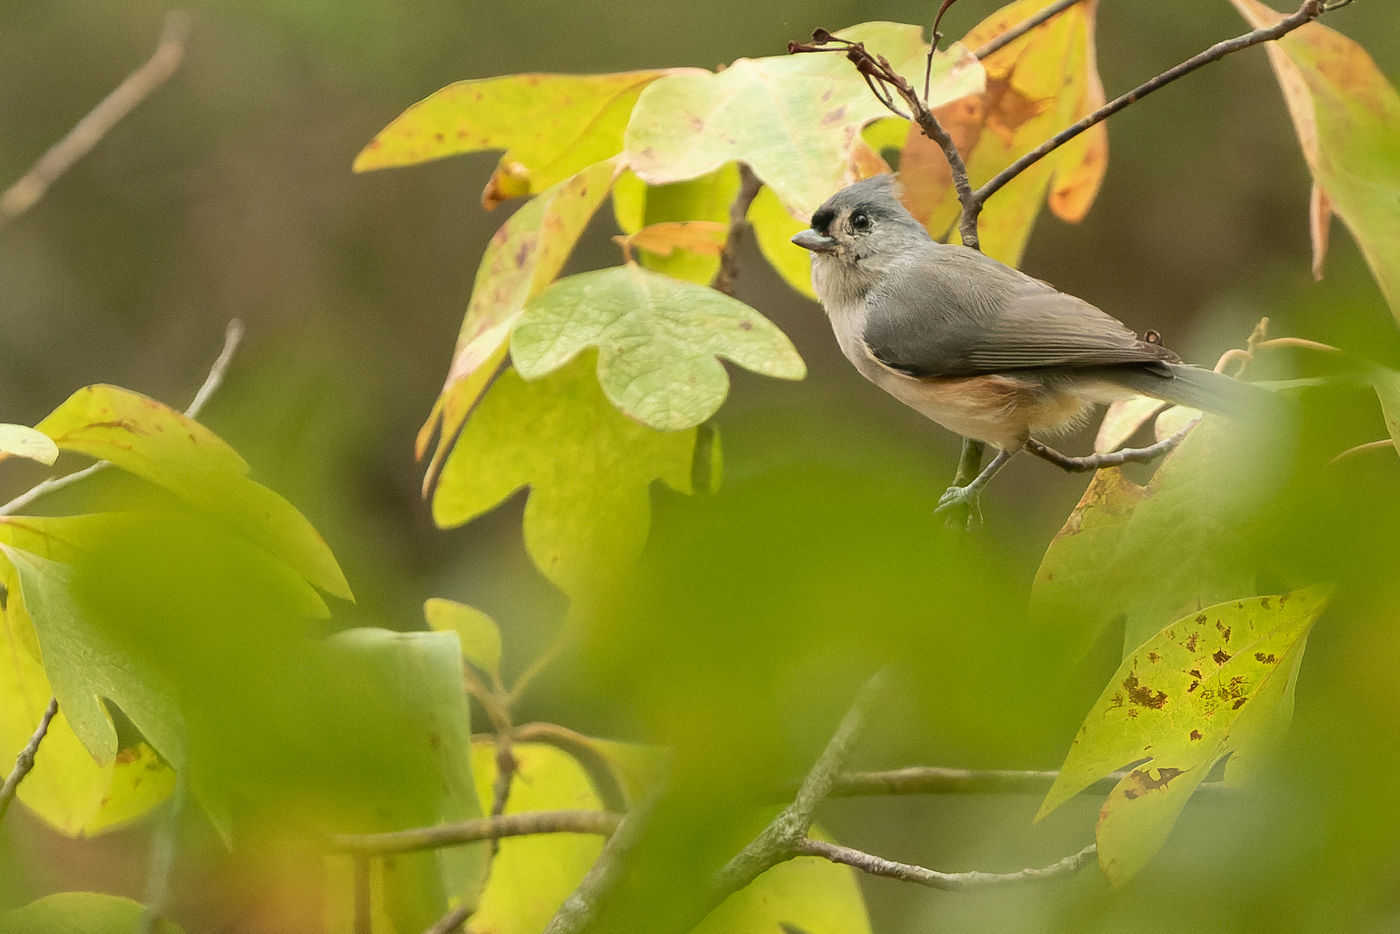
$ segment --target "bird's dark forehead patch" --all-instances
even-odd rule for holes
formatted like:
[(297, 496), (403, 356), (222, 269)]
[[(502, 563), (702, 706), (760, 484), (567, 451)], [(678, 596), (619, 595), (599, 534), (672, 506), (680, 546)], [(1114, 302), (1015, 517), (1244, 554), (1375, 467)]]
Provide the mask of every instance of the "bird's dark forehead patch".
[(828, 229), (831, 223), (835, 218), (835, 212), (830, 206), (824, 206), (814, 213), (811, 222), (811, 228), (816, 232), (824, 236), (828, 234)]

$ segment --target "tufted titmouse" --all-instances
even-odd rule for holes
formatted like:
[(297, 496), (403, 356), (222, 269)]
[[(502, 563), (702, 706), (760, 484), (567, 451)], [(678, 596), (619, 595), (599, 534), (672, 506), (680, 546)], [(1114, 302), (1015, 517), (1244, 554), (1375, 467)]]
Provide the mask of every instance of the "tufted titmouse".
[(792, 242), (812, 252), (812, 280), (842, 351), (862, 375), (904, 403), (952, 431), (999, 448), (996, 457), (966, 486), (950, 488), (940, 499), (939, 510), (970, 501), (1015, 452), (1025, 448), (1070, 470), (1098, 466), (1094, 458), (1070, 458), (1036, 439), (1080, 425), (1094, 405), (1142, 395), (1226, 415), (1243, 415), (1270, 398), (1265, 390), (1182, 362), (1158, 342), (1142, 339), (1105, 312), (973, 249), (936, 242), (899, 201), (893, 176), (883, 175), (850, 185), (827, 200)]

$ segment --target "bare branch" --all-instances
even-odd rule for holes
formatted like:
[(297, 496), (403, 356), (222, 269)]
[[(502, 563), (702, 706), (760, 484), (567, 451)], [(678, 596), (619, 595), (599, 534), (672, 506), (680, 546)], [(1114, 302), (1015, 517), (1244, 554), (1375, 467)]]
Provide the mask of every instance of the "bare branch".
[(1054, 878), (1074, 873), (1094, 860), (1097, 847), (1093, 844), (1048, 866), (1028, 868), (1008, 873), (994, 873), (977, 871), (961, 872), (941, 872), (914, 865), (893, 861), (848, 847), (805, 838), (797, 844), (798, 855), (818, 856), (833, 862), (851, 866), (869, 874), (902, 880), (941, 890), (961, 891)]
[[(1044, 794), (1059, 776), (1059, 771), (1042, 770), (960, 769), (928, 766), (918, 766), (891, 770), (851, 772), (841, 775), (831, 789), (830, 797), (849, 797), (887, 795), (953, 794)], [(1113, 773), (1085, 788), (1083, 794), (1106, 794), (1129, 773), (1120, 771)], [(1198, 787), (1197, 794), (1230, 790), (1222, 782), (1205, 782)]]
[(24, 213), (42, 198), (52, 184), (95, 146), (113, 127), (174, 74), (183, 59), (191, 25), (190, 15), (174, 10), (167, 16), (158, 46), (149, 60), (126, 78), (41, 157), (29, 171), (0, 195), (0, 227)]
[(1272, 26), (1259, 29), (1216, 44), (1109, 102), (1024, 155), (975, 191), (975, 199), (979, 206), (1011, 180), (1047, 154), (1108, 117), (1156, 90), (1205, 65), (1218, 60), (1233, 52), (1264, 42), (1275, 40), (1321, 15), (1324, 9), (1322, 0), (1305, 0), (1296, 12)]
[(1082, 0), (1057, 0), (1044, 9), (974, 50), (973, 54), (980, 60), (988, 57), (1026, 34)]
[(616, 830), (623, 817), (613, 812), (584, 810), (531, 812), (477, 818), (427, 827), (380, 833), (331, 835), (328, 839), (329, 848), (342, 853), (377, 856), (434, 849), (505, 837), (559, 833), (610, 835)]
[(168, 909), (173, 871), (176, 863), (180, 822), (189, 795), (185, 770), (176, 770), (175, 786), (162, 822), (153, 835), (144, 906), (138, 929), (139, 934), (153, 934)]
[(761, 181), (746, 163), (740, 162), (738, 167), (740, 183), (738, 192), (730, 207), (728, 233), (720, 255), (720, 265), (711, 286), (723, 294), (733, 297), (738, 270), (738, 254), (747, 224), (747, 212), (762, 186)]
[(664, 791), (663, 787), (658, 787), (636, 808), (623, 819), (597, 859), (578, 886), (565, 900), (544, 930), (543, 934), (578, 934), (586, 929), (596, 916), (603, 899), (616, 883), (626, 859), (640, 838)]
[(472, 908), (465, 906), (460, 906), (450, 911), (426, 930), (423, 934), (454, 934), (459, 931), (472, 912)]
[(50, 699), (37, 727), (26, 744), (17, 756), (15, 765), (0, 788), (0, 821), (2, 821), (9, 806), (16, 796), (19, 784), (34, 767), (36, 754), (58, 709), (57, 697)]
[[(196, 418), (204, 406), (221, 385), (234, 354), (243, 337), (244, 329), (240, 319), (232, 319), (226, 329), (223, 347), (196, 395), (184, 414), (192, 418)], [(99, 461), (82, 469), (60, 477), (45, 480), (0, 507), (0, 516), (16, 514), (40, 498), (63, 489), (95, 474), (110, 465), (107, 461)]]

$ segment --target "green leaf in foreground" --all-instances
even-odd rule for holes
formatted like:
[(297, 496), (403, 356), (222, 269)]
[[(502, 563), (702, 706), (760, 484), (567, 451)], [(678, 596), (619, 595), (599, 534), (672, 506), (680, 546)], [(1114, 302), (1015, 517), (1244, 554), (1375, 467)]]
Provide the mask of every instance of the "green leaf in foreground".
[(806, 370), (791, 342), (773, 324), (749, 306), (705, 286), (679, 281), (630, 264), (568, 277), (554, 284), (525, 308), (510, 338), (512, 358), (519, 373), (530, 381), (560, 368), (589, 346), (599, 348), (597, 372), (604, 393), (620, 410), (654, 428), (667, 431), (693, 427), (709, 418), (721, 406), (728, 389), (728, 377), (717, 357), (723, 356), (748, 369), (775, 378), (800, 379)]
[(611, 160), (593, 165), (530, 200), (497, 230), (481, 258), (467, 309), (456, 342), (451, 365), (441, 393), (416, 439), (416, 456), (422, 460), (435, 432), (438, 440), (425, 480), (425, 489), (431, 488), (458, 433), (505, 357), (508, 334), (525, 302), (543, 290), (559, 273), (582, 232), (608, 192), (617, 168)]
[(168, 491), (236, 528), (255, 544), (295, 568), (309, 583), (334, 596), (352, 600), (348, 583), (325, 541), (295, 508), (275, 492), (247, 478), (248, 465), (229, 445), (195, 420), (144, 396), (109, 384), (81, 388), (35, 427), (65, 450), (105, 460)]
[(55, 461), (59, 453), (57, 445), (45, 434), (27, 426), (11, 424), (0, 424), (0, 457), (11, 456), (23, 457), (49, 466)]
[(1260, 596), (1219, 604), (1173, 622), (1129, 654), (1087, 716), (1036, 818), (1042, 817), (1104, 775), (1132, 763), (1138, 763), (1112, 791), (1100, 814), (1097, 830), (1100, 866), (1113, 882), (1122, 882), (1136, 874), (1160, 847), (1192, 792), (1222, 757), (1232, 755), (1226, 780), (1238, 780), (1237, 758), (1246, 763), (1265, 752), (1291, 717), (1293, 684), (1309, 630), (1325, 606), (1327, 589), (1320, 586), (1277, 596)]
[[(22, 907), (0, 913), (0, 934), (112, 934), (139, 930), (145, 911), (142, 905), (128, 898), (89, 892), (64, 892), (43, 897)], [(182, 928), (170, 922), (161, 919), (150, 929), (155, 934), (181, 934)]]
[[(689, 71), (670, 75), (651, 84), (640, 96), (624, 135), (628, 166), (650, 184), (679, 181), (707, 174), (730, 162), (744, 161), (773, 189), (788, 210), (806, 216), (853, 176), (851, 163), (868, 151), (859, 137), (862, 127), (888, 113), (843, 55), (801, 54), (738, 60), (717, 73)], [(884, 55), (904, 75), (923, 74), (926, 50), (921, 26), (876, 22), (841, 30), (841, 37), (864, 42), (872, 52)], [(958, 45), (953, 51), (935, 54), (929, 104), (937, 105), (982, 89), (983, 76), (980, 66), (967, 50)]]
[(531, 487), (523, 520), (526, 549), (542, 572), (570, 596), (602, 582), (633, 561), (643, 546), (650, 520), (650, 483), (659, 479), (678, 491), (689, 492), (697, 431), (659, 432), (618, 413), (599, 388), (590, 355), (540, 379), (529, 383), (513, 370), (503, 372), (466, 426), (444, 468), (433, 502), (433, 518), (442, 528), (460, 525), (491, 509), (523, 487)]
[(455, 632), (459, 638), (462, 657), (475, 667), (494, 676), (498, 676), (502, 650), (502, 642), (499, 626), (489, 615), (472, 606), (443, 598), (429, 598), (424, 605), (425, 618), (432, 629), (444, 632)]
[[(1394, 314), (1400, 319), (1400, 168), (1400, 95), (1360, 44), (1315, 21), (1264, 45), (1288, 106), (1303, 153), (1314, 178), (1310, 219), (1312, 227), (1314, 275), (1320, 276), (1327, 245), (1329, 218), (1334, 211), (1351, 230)], [(1231, 0), (1243, 17), (1255, 27), (1272, 26), (1284, 16), (1256, 0)]]

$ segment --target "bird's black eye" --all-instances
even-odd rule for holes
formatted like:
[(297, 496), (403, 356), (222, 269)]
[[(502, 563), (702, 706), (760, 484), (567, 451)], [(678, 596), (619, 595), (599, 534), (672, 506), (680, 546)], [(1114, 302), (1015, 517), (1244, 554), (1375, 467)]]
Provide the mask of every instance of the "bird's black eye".
[(856, 231), (866, 231), (870, 229), (873, 224), (869, 215), (861, 210), (851, 215), (850, 222), (852, 229)]

